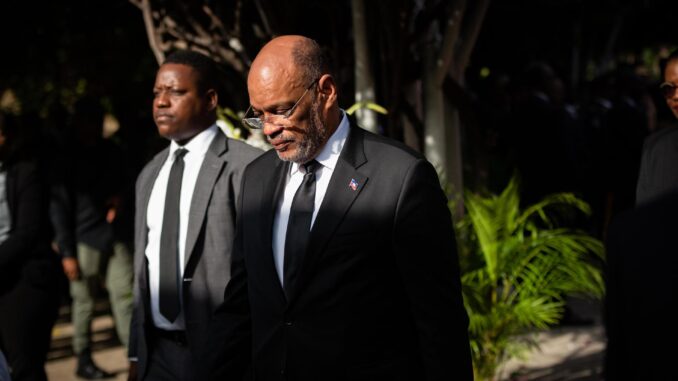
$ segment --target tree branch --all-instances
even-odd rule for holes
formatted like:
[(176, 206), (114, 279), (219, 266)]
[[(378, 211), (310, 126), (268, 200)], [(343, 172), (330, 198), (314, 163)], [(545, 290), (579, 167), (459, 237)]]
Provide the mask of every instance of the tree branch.
[(276, 35), (275, 34), (272, 28), (268, 19), (268, 16), (265, 11), (264, 8), (261, 3), (261, 0), (254, 0), (258, 12), (263, 24), (264, 28), (266, 32), (270, 37), (274, 37)]
[(151, 7), (150, 0), (130, 0), (130, 2), (141, 9), (145, 27), (150, 47), (159, 65), (161, 65), (165, 58), (164, 51), (160, 46), (162, 43), (162, 37), (155, 27)]
[(439, 56), (436, 63), (435, 82), (438, 86), (442, 86), (445, 77), (453, 61), (454, 49), (458, 39), (461, 28), (461, 23), (466, 6), (466, 0), (459, 0), (450, 7), (447, 19), (447, 23), (443, 39)]
[(141, 10), (143, 10), (142, 7), (142, 1), (140, 0), (129, 0), (129, 2), (133, 4), (135, 6)]
[(450, 75), (461, 83), (463, 79), (463, 75), (469, 62), (471, 54), (475, 45), (485, 17), (487, 10), (489, 6), (490, 0), (475, 0), (473, 9), (464, 22), (464, 26), (460, 40), (461, 45), (458, 48), (457, 58), (455, 63), (450, 67)]

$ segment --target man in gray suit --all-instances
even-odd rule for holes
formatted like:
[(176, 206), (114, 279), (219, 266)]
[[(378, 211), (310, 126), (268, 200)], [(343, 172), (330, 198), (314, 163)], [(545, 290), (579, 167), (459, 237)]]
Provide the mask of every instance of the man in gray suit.
[(241, 142), (228, 139), (215, 125), (218, 100), (215, 63), (207, 57), (195, 52), (180, 51), (168, 56), (158, 71), (154, 88), (153, 115), (160, 135), (171, 140), (170, 145), (145, 166), (137, 181), (136, 206), (134, 313), (130, 338), (130, 380), (193, 380), (198, 369), (198, 355), (204, 350), (207, 334), (207, 324), (214, 309), (223, 301), (223, 290), (229, 280), (235, 220), (235, 208), (242, 171), (261, 152)]

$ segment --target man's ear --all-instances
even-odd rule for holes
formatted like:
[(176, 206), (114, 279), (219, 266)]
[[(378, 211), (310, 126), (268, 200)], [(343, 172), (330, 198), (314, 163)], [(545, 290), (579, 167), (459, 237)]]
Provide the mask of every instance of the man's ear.
[(337, 87), (333, 77), (329, 74), (324, 74), (319, 78), (318, 82), (319, 94), (322, 98), (325, 103), (326, 107), (335, 104), (337, 101)]
[(207, 98), (208, 102), (208, 108), (210, 111), (216, 109), (216, 108), (218, 104), (218, 96), (217, 92), (213, 89), (209, 89), (205, 94)]

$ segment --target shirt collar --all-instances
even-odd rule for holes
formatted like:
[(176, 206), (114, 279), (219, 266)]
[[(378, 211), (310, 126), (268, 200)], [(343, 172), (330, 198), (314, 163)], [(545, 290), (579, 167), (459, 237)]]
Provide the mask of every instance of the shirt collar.
[(207, 151), (213, 139), (218, 131), (216, 124), (212, 125), (195, 136), (186, 144), (183, 146), (181, 146), (173, 140), (171, 141), (170, 146), (170, 151), (169, 153), (170, 157), (173, 157), (175, 151), (180, 148), (185, 148), (189, 152), (186, 154), (193, 154), (204, 155)]
[[(341, 152), (344, 146), (349, 133), (349, 122), (346, 114), (342, 109), (342, 119), (338, 127), (330, 137), (315, 159), (318, 162), (324, 167), (333, 170), (335, 167)], [(299, 169), (299, 163), (292, 163), (291, 174), (294, 175)]]

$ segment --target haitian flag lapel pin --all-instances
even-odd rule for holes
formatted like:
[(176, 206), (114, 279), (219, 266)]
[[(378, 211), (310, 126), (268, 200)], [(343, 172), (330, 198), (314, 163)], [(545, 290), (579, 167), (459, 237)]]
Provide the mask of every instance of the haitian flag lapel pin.
[(352, 178), (349, 184), (348, 185), (351, 190), (356, 191), (359, 185), (357, 181), (356, 180)]

